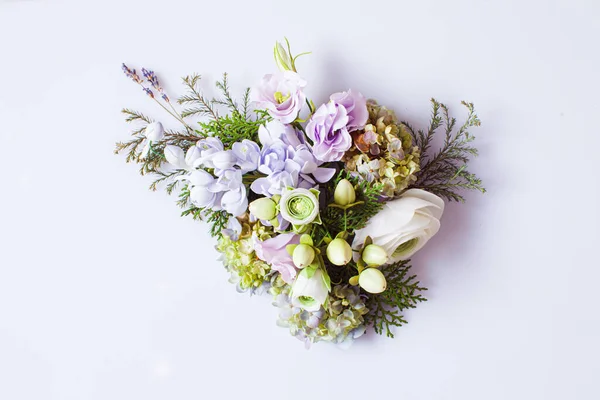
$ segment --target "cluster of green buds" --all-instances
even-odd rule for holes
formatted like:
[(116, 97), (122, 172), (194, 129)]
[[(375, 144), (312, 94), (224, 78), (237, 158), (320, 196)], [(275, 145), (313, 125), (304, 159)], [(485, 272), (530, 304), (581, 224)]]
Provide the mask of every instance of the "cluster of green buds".
[(373, 244), (371, 238), (367, 237), (360, 253), (359, 259), (357, 263), (358, 275), (351, 277), (349, 283), (354, 286), (358, 285), (367, 292), (375, 294), (385, 291), (387, 284), (385, 276), (378, 268), (389, 260), (386, 251), (380, 246)]
[[(348, 233), (344, 231), (337, 234), (335, 238), (329, 239), (326, 251), (327, 257), (332, 264), (339, 266), (343, 266), (349, 263), (352, 259), (352, 249), (347, 241)], [(351, 182), (346, 179), (342, 179), (337, 183), (334, 193), (334, 202), (328, 206), (342, 209), (345, 211), (352, 207), (364, 203), (361, 201), (356, 201), (356, 192)]]

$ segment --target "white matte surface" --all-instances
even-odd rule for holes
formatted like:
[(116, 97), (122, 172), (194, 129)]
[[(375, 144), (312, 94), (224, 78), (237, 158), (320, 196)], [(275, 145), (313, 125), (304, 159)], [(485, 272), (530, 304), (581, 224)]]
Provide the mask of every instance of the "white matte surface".
[[(596, 0), (528, 1), (211, 1), (70, 1), (15, 0), (0, 2), (0, 139), (2, 174), (0, 202), (0, 400), (262, 399), (366, 399), (547, 400), (600, 398), (600, 299), (598, 151), (600, 5)], [(429, 288), (428, 301), (406, 315), (411, 323), (398, 331), (396, 340), (370, 335), (346, 352), (321, 344), (309, 351), (275, 324), (276, 310), (268, 298), (239, 295), (229, 283), (204, 226), (180, 217), (173, 198), (146, 190), (149, 180), (138, 177), (136, 168), (112, 154), (114, 141), (126, 139), (129, 130), (118, 110), (124, 106), (142, 110), (172, 126), (172, 121), (120, 72), (120, 62), (155, 69), (173, 97), (180, 93), (179, 76), (196, 71), (204, 74), (208, 90), (222, 71), (228, 71), (236, 91), (274, 69), (271, 45), (286, 34), (297, 51), (313, 50), (297, 64), (309, 82), (308, 93), (318, 103), (331, 92), (352, 87), (396, 109), (402, 118), (424, 127), (428, 120), (431, 95), (447, 103), (458, 118), (465, 118), (459, 100), (475, 101), (483, 126), (474, 132), (481, 155), (470, 167), (484, 179), (488, 194), (470, 193), (466, 205), (449, 205), (440, 232), (413, 261), (420, 278)]]

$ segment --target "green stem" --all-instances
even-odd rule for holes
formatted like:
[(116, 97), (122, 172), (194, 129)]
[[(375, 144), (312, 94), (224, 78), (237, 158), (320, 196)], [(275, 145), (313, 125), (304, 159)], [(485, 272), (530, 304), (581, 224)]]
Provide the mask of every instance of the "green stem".
[(347, 230), (347, 211), (348, 210), (344, 209), (344, 232), (348, 231)]
[[(169, 101), (169, 103), (171, 107), (174, 111), (172, 112), (168, 109), (159, 101), (153, 96), (152, 95), (152, 99), (168, 113), (185, 126), (187, 129), (192, 130), (192, 128), (185, 122), (181, 116), (179, 116), (177, 112), (173, 107)], [(146, 88), (143, 84), (143, 83), (138, 82), (138, 83), (142, 88), (146, 89)]]

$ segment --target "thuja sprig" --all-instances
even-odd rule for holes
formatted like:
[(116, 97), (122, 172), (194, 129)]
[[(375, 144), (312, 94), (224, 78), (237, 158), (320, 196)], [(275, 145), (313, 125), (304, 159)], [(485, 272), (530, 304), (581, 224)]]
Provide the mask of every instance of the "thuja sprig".
[[(432, 98), (432, 116), (430, 125), (427, 131), (420, 130), (414, 135), (415, 143), (421, 150), (421, 168), (417, 175), (417, 181), (411, 187), (427, 190), (450, 201), (459, 201), (464, 202), (464, 197), (458, 192), (462, 189), (485, 191), (479, 178), (467, 170), (467, 165), (471, 158), (478, 155), (477, 149), (473, 146), (474, 136), (469, 133), (470, 127), (480, 126), (480, 121), (476, 114), (473, 103), (461, 102), (468, 110), (467, 120), (455, 133), (456, 119), (449, 116), (449, 111), (446, 105)], [(436, 133), (440, 128), (445, 130), (444, 142), (440, 149), (432, 153), (430, 151)]]
[(222, 210), (217, 211), (206, 208), (200, 208), (190, 203), (190, 198), (189, 200), (190, 192), (188, 186), (184, 185), (179, 194), (179, 199), (176, 204), (185, 210), (181, 212), (181, 216), (190, 216), (195, 220), (200, 220), (206, 222), (211, 226), (210, 233), (213, 237), (219, 236), (222, 230), (227, 226), (230, 216), (226, 211)]
[(407, 323), (402, 312), (407, 309), (415, 308), (418, 303), (427, 300), (420, 293), (428, 289), (420, 286), (420, 282), (416, 280), (416, 275), (410, 275), (410, 269), (409, 260), (405, 260), (380, 267), (381, 271), (385, 276), (387, 283), (387, 289), (383, 292), (379, 294), (367, 294), (368, 298), (365, 303), (370, 312), (365, 317), (365, 323), (372, 326), (375, 332), (379, 334), (385, 333), (387, 337), (394, 338), (393, 327), (398, 327)]
[[(152, 122), (152, 119), (141, 113), (130, 109), (125, 108), (120, 111), (126, 116), (125, 121), (127, 122), (142, 121), (148, 124)], [(134, 135), (138, 133), (139, 133), (139, 131), (137, 132), (133, 132)], [(144, 125), (144, 127), (140, 129), (140, 131), (144, 129), (145, 127)]]
[(346, 210), (336, 207), (326, 207), (322, 212), (322, 218), (324, 227), (330, 232), (352, 231), (363, 228), (371, 217), (375, 215), (382, 209), (383, 205), (380, 199), (383, 184), (373, 183), (353, 177), (342, 170), (336, 177), (333, 184), (327, 184), (328, 190), (326, 199), (333, 199), (333, 190), (342, 179), (346, 179), (351, 182), (354, 187), (356, 195), (356, 201), (358, 204)]
[(255, 120), (250, 120), (243, 117), (242, 114), (233, 114), (222, 117), (217, 121), (199, 122), (199, 132), (206, 136), (218, 136), (227, 150), (235, 143), (246, 139), (258, 142), (258, 130), (261, 125), (265, 123), (264, 119), (259, 118)]
[(222, 210), (217, 211), (209, 209), (192, 206), (182, 212), (181, 216), (191, 216), (195, 220), (201, 220), (208, 223), (211, 226), (210, 231), (211, 236), (215, 237), (221, 235), (222, 230), (225, 229), (229, 220), (230, 216), (226, 211)]
[(216, 98), (212, 100), (213, 104), (221, 105), (227, 107), (231, 113), (238, 116), (242, 117), (242, 112), (238, 107), (237, 102), (233, 98), (230, 92), (227, 73), (224, 73), (221, 81), (216, 81), (216, 87), (219, 89), (223, 96), (223, 98), (219, 99)]
[(203, 95), (199, 85), (201, 78), (200, 74), (193, 74), (183, 78), (183, 82), (186, 87), (188, 93), (183, 95), (177, 100), (180, 105), (184, 105), (186, 107), (181, 114), (184, 118), (192, 116), (207, 116), (215, 121), (219, 121), (219, 116), (213, 104), (212, 100), (207, 98)]

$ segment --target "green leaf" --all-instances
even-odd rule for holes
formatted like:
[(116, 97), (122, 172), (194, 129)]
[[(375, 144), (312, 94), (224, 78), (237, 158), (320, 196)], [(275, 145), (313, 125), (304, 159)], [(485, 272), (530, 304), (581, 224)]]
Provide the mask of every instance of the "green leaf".
[(300, 242), (301, 244), (305, 244), (311, 246), (313, 246), (313, 241), (310, 235), (306, 234), (302, 234), (300, 238)]
[(290, 245), (286, 245), (286, 251), (287, 251), (289, 255), (293, 255), (293, 253), (295, 249), (298, 245), (296, 244), (288, 244)]
[(316, 271), (318, 268), (318, 264), (311, 264), (303, 269), (301, 272), (307, 279), (311, 279), (314, 275)]
[(322, 268), (323, 278), (323, 281), (327, 288), (330, 293), (331, 291), (331, 279), (325, 268)]

